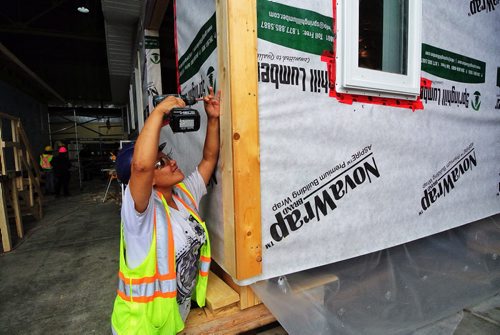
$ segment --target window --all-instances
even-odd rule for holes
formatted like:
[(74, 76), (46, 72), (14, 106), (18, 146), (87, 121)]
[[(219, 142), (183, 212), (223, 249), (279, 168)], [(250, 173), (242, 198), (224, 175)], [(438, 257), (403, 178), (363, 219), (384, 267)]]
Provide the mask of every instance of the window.
[(337, 15), (336, 92), (343, 93), (415, 100), (420, 92), (421, 33), (421, 21), (422, 11), (421, 0), (337, 0)]

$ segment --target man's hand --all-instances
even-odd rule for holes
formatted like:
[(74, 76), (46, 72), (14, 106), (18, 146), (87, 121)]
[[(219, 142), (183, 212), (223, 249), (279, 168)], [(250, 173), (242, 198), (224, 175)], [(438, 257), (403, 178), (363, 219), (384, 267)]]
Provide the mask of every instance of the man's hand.
[(214, 96), (214, 94), (213, 87), (209, 87), (209, 95), (203, 98), (205, 111), (206, 111), (208, 118), (219, 118), (220, 114), (220, 102), (221, 92), (220, 90), (218, 91), (216, 96)]

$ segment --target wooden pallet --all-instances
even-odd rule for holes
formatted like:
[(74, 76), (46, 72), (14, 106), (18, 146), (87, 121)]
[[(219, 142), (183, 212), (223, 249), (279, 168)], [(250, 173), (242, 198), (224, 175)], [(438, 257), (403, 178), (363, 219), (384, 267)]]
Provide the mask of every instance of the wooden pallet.
[(264, 326), (276, 321), (275, 317), (271, 313), (260, 301), (253, 293), (250, 287), (238, 286), (227, 273), (222, 270), (214, 261), (211, 266), (212, 270), (209, 275), (206, 302), (206, 306), (202, 308), (197, 308), (192, 310), (187, 318), (185, 328), (180, 334), (236, 334)]
[[(276, 321), (275, 317), (271, 313), (262, 303), (242, 309), (240, 304), (241, 300), (240, 294), (226, 283), (218, 276), (211, 271), (209, 278), (206, 303), (206, 307), (202, 308), (197, 308), (191, 311), (186, 322), (185, 328), (180, 334), (236, 334), (258, 328)], [(246, 289), (240, 291), (243, 292), (247, 293)]]
[(214, 313), (206, 308), (200, 308), (192, 310), (186, 322), (185, 329), (179, 334), (211, 334), (238, 334), (242, 332), (249, 331), (269, 324), (276, 321), (275, 317), (271, 313), (264, 304), (261, 304), (241, 311), (238, 306), (234, 305), (223, 308)]

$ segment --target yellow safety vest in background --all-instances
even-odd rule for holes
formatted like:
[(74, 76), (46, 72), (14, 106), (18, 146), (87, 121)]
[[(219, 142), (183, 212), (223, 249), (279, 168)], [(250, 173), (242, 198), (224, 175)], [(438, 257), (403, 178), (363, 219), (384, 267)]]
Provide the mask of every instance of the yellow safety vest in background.
[[(169, 208), (163, 196), (158, 192), (161, 202), (155, 198), (154, 203), (153, 241), (145, 260), (138, 267), (131, 269), (126, 266), (123, 230), (123, 224), (121, 230), (119, 283), (112, 316), (112, 326), (118, 335), (148, 335), (152, 334), (165, 335), (176, 334), (184, 328), (184, 323), (180, 314), (176, 299), (177, 294), (174, 241)], [(210, 244), (205, 223), (200, 218), (198, 214), (180, 198), (176, 196), (204, 229), (206, 236), (206, 241), (200, 249), (199, 271), (196, 285), (192, 298), (196, 300), (200, 307), (205, 305), (205, 301), (210, 261)], [(189, 198), (191, 203), (196, 207), (194, 199), (183, 183), (176, 185)], [(165, 211), (161, 210), (163, 206)]]
[(43, 154), (41, 155), (40, 156), (40, 165), (42, 169), (47, 170), (52, 170), (52, 167), (51, 162), (53, 158), (53, 155), (51, 154)]

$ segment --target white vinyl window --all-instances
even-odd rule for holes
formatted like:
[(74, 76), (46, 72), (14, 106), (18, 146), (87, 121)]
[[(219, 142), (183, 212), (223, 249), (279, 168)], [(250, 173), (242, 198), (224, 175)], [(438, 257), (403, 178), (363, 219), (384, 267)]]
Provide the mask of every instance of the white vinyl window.
[(422, 4), (421, 0), (337, 0), (337, 34), (336, 75), (336, 91), (340, 93), (354, 94), (415, 100), (420, 93)]

